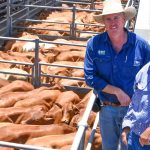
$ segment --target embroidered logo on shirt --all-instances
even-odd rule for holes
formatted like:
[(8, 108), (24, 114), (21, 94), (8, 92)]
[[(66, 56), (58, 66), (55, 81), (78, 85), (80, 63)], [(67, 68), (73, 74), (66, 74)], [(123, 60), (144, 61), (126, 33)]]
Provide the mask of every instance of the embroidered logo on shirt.
[(105, 55), (105, 50), (98, 50), (98, 54), (101, 55)]
[(140, 61), (139, 60), (135, 60), (134, 62), (134, 66), (140, 66)]

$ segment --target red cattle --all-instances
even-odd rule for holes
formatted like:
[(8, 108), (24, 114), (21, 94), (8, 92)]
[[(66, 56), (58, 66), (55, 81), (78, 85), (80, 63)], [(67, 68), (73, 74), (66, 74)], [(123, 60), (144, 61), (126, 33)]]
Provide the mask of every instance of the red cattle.
[(14, 107), (28, 107), (38, 105), (44, 105), (48, 107), (49, 108), (51, 108), (53, 104), (57, 98), (61, 93), (59, 90), (42, 90), (42, 91), (37, 93), (31, 97), (28, 97), (22, 100), (15, 103)]
[[(32, 114), (39, 112), (39, 113), (42, 112), (47, 112), (48, 110), (47, 108), (41, 105), (37, 105), (37, 106), (27, 108), (13, 107), (4, 108), (0, 108), (0, 122), (7, 121), (7, 122), (20, 123), (26, 119), (27, 120), (32, 119), (33, 121), (35, 120), (33, 115)], [(35, 118), (40, 118), (40, 116), (36, 116)], [(36, 121), (38, 121), (37, 119)]]
[[(26, 143), (27, 144), (36, 146), (40, 146), (50, 148), (60, 149), (64, 147), (64, 146), (71, 147), (68, 145), (72, 145), (72, 143), (76, 134), (76, 132), (73, 133), (65, 134), (65, 136), (63, 135), (53, 135), (41, 136), (43, 137), (29, 139)], [(101, 138), (99, 134), (95, 134), (94, 140), (91, 150), (102, 150), (101, 145)], [(85, 148), (87, 144), (91, 133), (91, 131), (89, 130), (86, 131), (85, 140)]]
[(41, 125), (28, 125), (14, 124), (7, 123), (0, 125), (0, 141), (4, 141), (20, 143), (25, 143), (28, 139), (33, 138), (49, 135), (55, 135), (60, 134), (62, 135), (74, 132), (76, 131), (76, 129), (72, 127), (65, 124), (61, 124)]
[(5, 92), (10, 92), (13, 91), (11, 92), (20, 91), (30, 91), (34, 89), (33, 85), (27, 82), (19, 80), (15, 80), (17, 81), (14, 81), (7, 85), (0, 88), (0, 94), (7, 93)]
[(67, 92), (62, 92), (58, 97), (55, 102), (56, 103), (61, 104), (59, 105), (64, 106), (64, 104), (71, 102), (74, 104), (76, 104), (80, 102), (81, 100), (77, 94), (72, 91), (65, 91)]

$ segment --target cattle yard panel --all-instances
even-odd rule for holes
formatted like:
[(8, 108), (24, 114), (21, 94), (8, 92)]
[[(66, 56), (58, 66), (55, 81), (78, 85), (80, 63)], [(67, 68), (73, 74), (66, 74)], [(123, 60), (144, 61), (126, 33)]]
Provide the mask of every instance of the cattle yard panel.
[[(83, 71), (83, 67), (81, 67), (65, 65), (58, 64), (44, 63), (38, 61), (39, 59), (39, 44), (42, 43), (54, 44), (63, 45), (73, 46), (86, 47), (86, 45), (76, 44), (69, 43), (65, 43), (49, 41), (48, 42), (43, 40), (35, 39), (35, 40), (19, 38), (1, 37), (0, 38), (0, 39), (5, 40), (14, 40), (19, 41), (34, 42), (35, 44), (35, 62), (33, 64), (25, 62), (10, 61), (6, 60), (0, 60), (0, 63), (8, 63), (22, 65), (26, 65), (32, 67), (32, 74), (22, 74), (14, 72), (14, 73), (4, 71), (0, 71), (0, 73), (9, 74), (19, 75), (31, 77), (31, 80), (33, 84), (35, 87), (39, 87), (43, 85), (47, 86), (51, 86), (47, 83), (42, 83), (41, 80), (42, 77), (62, 78), (66, 79), (77, 80), (84, 81), (84, 78), (76, 77), (70, 77), (57, 75), (53, 75), (41, 73), (41, 68), (43, 65), (48, 66), (63, 67), (77, 69), (82, 69)], [(73, 89), (77, 91), (77, 89), (82, 89), (80, 90), (84, 93), (90, 90), (91, 90), (91, 88), (87, 88), (72, 86), (73, 87), (65, 86), (68, 89)]]
[[(7, 1), (8, 8), (7, 6), (7, 21), (6, 19), (1, 22), (0, 21), (0, 25), (2, 28), (0, 31), (0, 35), (2, 32), (4, 36), (10, 36), (12, 32), (13, 26), (15, 26), (16, 22), (18, 22), (18, 18), (20, 19), (24, 18), (23, 19), (28, 17), (32, 18), (36, 14), (42, 10), (38, 7), (32, 7), (27, 5), (26, 8), (24, 4), (32, 4), (36, 6), (36, 5), (38, 6), (43, 4), (52, 6), (57, 5), (58, 5), (58, 1), (60, 3), (66, 2), (66, 1), (49, 0), (42, 1), (42, 0), (35, 1), (31, 1), (27, 0), (28, 1), (25, 1), (21, 3), (16, 4), (12, 3), (9, 4)], [(91, 1), (87, 1), (83, 0), (85, 1), (67, 1), (67, 2), (76, 3), (81, 3), (83, 5), (87, 3), (92, 4), (93, 2), (92, 0)], [(14, 7), (21, 8), (18, 11), (12, 14), (9, 14), (10, 10), (10, 7), (16, 8)], [(72, 24), (72, 28), (74, 28), (73, 27), (76, 27), (77, 23), (73, 24)], [(94, 5), (98, 3), (100, 2), (95, 2), (94, 1)], [(73, 32), (71, 33), (75, 33), (72, 29), (72, 30)], [(4, 4), (6, 5), (6, 1)], [(23, 6), (25, 8), (22, 8)], [(35, 9), (30, 9), (33, 8)], [(78, 8), (74, 9), (75, 10)], [(84, 10), (87, 11), (89, 10)], [(7, 23), (7, 28), (6, 26)], [(78, 30), (77, 32), (79, 32)], [(95, 32), (94, 34), (96, 34)], [(75, 29), (74, 30), (76, 31)]]
[(15, 24), (15, 19), (18, 18), (25, 18), (29, 13), (30, 17), (36, 16), (34, 15), (36, 14), (41, 10), (34, 8), (36, 9), (30, 9), (22, 7), (25, 4), (30, 4), (39, 5), (43, 4), (48, 5), (53, 5), (54, 1), (53, 3), (54, 0), (18, 0), (14, 1), (10, 0), (3, 0), (5, 1), (1, 2), (0, 9), (1, 10), (0, 13), (1, 14), (0, 17), (1, 17), (0, 20), (0, 35), (3, 36), (10, 36), (9, 33), (10, 32), (7, 32), (10, 27), (11, 19), (9, 22), (10, 16), (13, 17), (14, 22)]
[[(23, 65), (28, 66), (32, 67), (31, 68), (31, 72), (32, 70), (31, 74), (26, 74), (14, 72), (13, 73), (8, 71), (1, 71), (0, 69), (0, 73), (6, 74), (10, 74), (24, 76), (31, 77), (32, 84), (36, 87), (38, 85), (37, 80), (37, 76), (35, 71), (37, 70), (35, 66), (37, 66), (36, 64), (36, 60), (35, 63), (34, 64), (25, 62), (12, 61), (4, 60), (0, 60), (0, 63), (9, 63), (11, 64), (23, 66)], [(35, 46), (36, 45), (36, 41), (35, 40), (27, 39), (12, 38), (8, 37), (0, 37), (1, 40), (15, 40), (22, 41), (35, 42)], [(36, 52), (35, 54), (35, 58), (38, 57)], [(37, 60), (39, 59), (35, 59)]]
[[(105, 27), (103, 25), (97, 24), (90, 24), (86, 23), (88, 24), (82, 23), (76, 23), (75, 18), (76, 14), (78, 11), (93, 12), (99, 12), (103, 10), (98, 10), (84, 9), (80, 9), (75, 7), (77, 6), (69, 7), (70, 8), (63, 7), (46, 6), (30, 5), (23, 5), (26, 7), (31, 7), (47, 9), (54, 10), (70, 10), (72, 13), (72, 21), (71, 23), (65, 22), (67, 23), (63, 22), (58, 22), (46, 20), (42, 20), (26, 19), (17, 19), (16, 18), (15, 23), (23, 21), (26, 22), (45, 22), (59, 24), (65, 25), (64, 24), (68, 25), (70, 29), (68, 30), (63, 30), (49, 29), (45, 28), (45, 29), (40, 28), (26, 27), (22, 27), (22, 26), (20, 27), (19, 25), (15, 25), (15, 24), (11, 26), (11, 32), (14, 29), (20, 30), (24, 31), (22, 30), (29, 30), (31, 29), (38, 30), (57, 31), (66, 32), (70, 33), (69, 39), (70, 38), (74, 38), (74, 39), (78, 38), (76, 36), (77, 33), (88, 33), (97, 34), (98, 32), (89, 31), (91, 32), (86, 31), (83, 31), (77, 30), (77, 26), (79, 25), (88, 26)], [(41, 36), (45, 36), (43, 35), (38, 35)], [(11, 33), (13, 36), (12, 32)], [(62, 38), (64, 37), (63, 35)], [(11, 20), (13, 20), (12, 18)]]
[[(36, 71), (39, 73), (37, 83), (38, 81), (38, 86), (49, 86), (49, 83), (42, 83), (41, 80), (42, 77), (55, 78), (65, 79), (72, 80), (85, 81), (85, 79), (84, 78), (76, 77), (71, 77), (58, 75), (46, 74), (42, 73), (41, 68), (42, 66), (46, 66), (61, 67), (76, 69), (83, 70), (83, 67), (72, 66), (68, 65), (62, 65), (59, 63), (60, 64), (45, 63), (39, 62), (38, 65), (39, 71)], [(81, 94), (84, 95), (92, 89), (89, 87), (70, 86), (64, 85), (65, 89), (72, 90), (77, 93), (81, 95)], [(65, 45), (69, 46), (73, 46), (86, 47), (86, 45), (67, 43), (56, 42), (50, 41), (48, 42), (39, 40), (39, 44), (40, 42), (43, 43), (41, 42), (52, 44)]]
[[(23, 18), (35, 16), (36, 13), (40, 11), (40, 8), (38, 6), (42, 4), (48, 5), (48, 4), (52, 6), (54, 5), (58, 5), (58, 1), (54, 0), (48, 1), (47, 0), (43, 1), (36, 1), (36, 3), (30, 2), (29, 0), (23, 3), (17, 3), (19, 4), (11, 3), (10, 0), (8, 0), (7, 3), (7, 34), (5, 35), (9, 36), (8, 35), (10, 36), (12, 32), (13, 26), (14, 23), (15, 25), (17, 18), (21, 18), (19, 19)], [(21, 10), (15, 13), (11, 14), (10, 10), (11, 6), (13, 8), (19, 7), (20, 9), (20, 6), (22, 9)], [(32, 13), (34, 12), (29, 9), (32, 8), (33, 8), (36, 10), (35, 13)], [(34, 7), (31, 5), (29, 7), (28, 4), (32, 4), (32, 3), (34, 4), (35, 7)], [(79, 2), (83, 4), (83, 2), (81, 1)], [(26, 3), (27, 5), (23, 5)], [(26, 8), (23, 8), (21, 7), (25, 7)], [(93, 3), (93, 1), (90, 2)], [(60, 4), (60, 1), (59, 2)], [(85, 4), (85, 1), (84, 2)]]
[[(97, 9), (98, 10), (94, 9), (84, 9), (76, 8), (75, 4), (73, 7), (65, 8), (67, 7), (62, 7), (46, 6), (30, 5), (23, 5), (24, 7), (33, 8), (45, 9), (50, 10), (48, 9), (53, 10), (71, 10), (72, 12), (72, 22), (70, 23), (49, 21), (47, 20), (42, 20), (26, 19), (28, 18), (24, 19), (17, 19), (16, 18), (15, 23), (22, 21), (27, 22), (46, 22), (56, 24), (60, 24), (64, 25), (64, 24), (68, 25), (70, 29), (68, 30), (62, 30), (43, 28), (45, 29), (39, 28), (27, 27), (23, 27), (18, 25), (12, 24), (14, 25), (10, 26), (11, 28), (11, 32), (13, 29), (17, 29), (15, 30), (17, 32), (16, 30), (18, 29), (19, 30), (36, 30), (51, 31), (68, 32), (70, 34), (69, 37), (69, 38), (73, 38), (75, 39), (77, 38), (76, 35), (82, 33), (87, 33), (95, 35), (96, 34), (100, 32), (89, 31), (85, 31), (77, 30), (77, 26), (80, 25), (87, 26), (85, 27), (90, 26), (100, 27), (104, 28), (104, 26), (99, 24), (82, 23), (76, 23), (75, 19), (76, 13), (80, 11), (93, 12), (100, 12), (103, 10)], [(44, 35), (40, 34), (41, 35), (37, 35), (39, 36), (48, 38), (48, 36), (48, 35)], [(63, 38), (64, 38), (64, 36), (60, 37)], [(51, 36), (49, 36), (49, 37), (53, 37)], [(129, 26), (129, 21), (128, 24)], [(57, 38), (59, 37), (58, 35)], [(11, 20), (13, 20), (12, 18)], [(91, 36), (90, 34), (89, 36)]]
[[(71, 150), (83, 150), (84, 148), (84, 142), (85, 136), (85, 132), (88, 126), (88, 123), (87, 122), (93, 106), (94, 102), (96, 97), (94, 93), (92, 93), (88, 103), (85, 111), (81, 120), (78, 124), (78, 128), (79, 127), (75, 137), (73, 143), (71, 147)], [(94, 121), (97, 122), (98, 122), (98, 118), (97, 120)], [(97, 124), (96, 122), (95, 124)]]
[(98, 125), (99, 121), (99, 111), (96, 115), (96, 117), (92, 130), (89, 140), (88, 144), (87, 145), (86, 150), (91, 150), (93, 139), (94, 141), (94, 136), (96, 132), (96, 129)]
[(86, 5), (90, 5), (90, 9), (95, 9), (95, 5), (98, 4), (102, 4), (102, 2), (96, 2), (93, 0), (86, 0), (88, 1), (84, 0), (85, 1), (81, 0), (83, 1), (75, 0), (76, 1), (70, 0), (65, 0), (67, 1), (63, 0), (55, 0), (57, 1), (61, 4), (67, 4), (74, 5), (72, 4)]

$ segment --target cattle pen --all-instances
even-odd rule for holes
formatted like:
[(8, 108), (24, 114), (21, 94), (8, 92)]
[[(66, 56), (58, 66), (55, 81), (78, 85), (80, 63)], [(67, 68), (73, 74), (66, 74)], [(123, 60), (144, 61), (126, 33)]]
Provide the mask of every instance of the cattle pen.
[[(93, 21), (94, 20), (86, 20), (91, 17), (93, 13), (102, 11), (102, 1), (88, 0), (37, 0), (23, 0), (13, 1), (9, 0), (1, 2), (1, 14), (3, 14), (0, 19), (0, 25), (1, 53), (0, 64), (8, 65), (12, 69), (16, 67), (18, 72), (10, 72), (10, 70), (6, 70), (1, 67), (0, 70), (0, 74), (7, 74), (19, 76), (20, 80), (22, 75), (37, 89), (44, 86), (49, 87), (53, 87), (56, 83), (64, 86), (66, 91), (70, 90), (84, 97), (89, 92), (93, 90), (85, 85), (83, 71), (84, 50), (85, 50), (87, 40), (94, 35), (104, 31), (104, 26)], [(78, 123), (78, 127), (71, 143), (69, 149), (74, 150), (81, 150), (85, 149), (88, 150), (92, 149), (92, 145), (97, 126), (98, 126), (99, 114), (95, 114), (95, 120), (91, 129), (91, 135), (85, 146), (85, 136), (86, 130), (89, 126), (88, 121), (95, 99), (95, 94), (91, 93), (90, 97), (81, 119)], [(149, 9), (149, 2), (144, 2), (144, 0), (129, 0), (123, 3), (124, 7), (133, 5), (137, 8), (138, 14), (136, 18), (130, 22), (125, 23), (127, 28), (143, 36), (147, 35), (146, 38), (149, 42), (149, 38), (147, 34), (145, 34), (149, 29), (149, 22), (147, 22), (148, 29), (143, 29), (139, 23), (141, 21), (139, 17), (143, 11), (146, 11), (145, 15), (149, 16), (145, 8)], [(28, 143), (14, 143), (11, 141), (0, 141), (0, 146), (2, 146), (17, 149), (38, 150), (59, 149), (61, 148), (52, 148), (28, 145)], [(67, 53), (71, 55), (64, 59), (61, 58)], [(3, 52), (7, 53), (7, 57), (1, 57), (4, 56)], [(11, 47), (14, 43), (18, 43), (13, 48)], [(66, 12), (68, 16), (62, 19), (66, 14), (62, 12)], [(76, 81), (71, 83), (67, 80)], [(17, 48), (20, 43), (22, 47)], [(24, 59), (25, 56), (30, 59)], [(69, 52), (65, 50), (69, 48)], [(20, 55), (24, 52), (24, 56)], [(21, 70), (27, 71), (25, 72), (19, 70)]]

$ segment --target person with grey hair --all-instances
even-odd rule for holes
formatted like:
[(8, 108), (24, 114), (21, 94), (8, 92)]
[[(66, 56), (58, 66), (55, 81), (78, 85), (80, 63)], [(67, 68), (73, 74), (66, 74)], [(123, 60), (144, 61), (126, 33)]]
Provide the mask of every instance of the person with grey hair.
[(101, 14), (96, 14), (92, 17), (99, 23), (104, 24), (106, 31), (102, 33), (96, 35), (89, 39), (87, 43), (86, 52), (84, 62), (84, 71), (86, 84), (91, 87), (96, 91), (97, 95), (103, 106), (100, 111), (100, 131), (102, 138), (102, 150), (118, 150), (120, 145), (121, 150), (126, 150), (127, 146), (123, 143), (121, 138), (122, 128), (122, 121), (124, 117), (127, 112), (133, 93), (133, 88), (135, 77), (137, 73), (150, 59), (150, 47), (147, 41), (141, 37), (134, 33), (130, 31), (124, 27), (127, 20), (134, 18), (136, 14), (136, 9), (132, 6), (123, 8), (120, 0), (105, 0), (103, 10)]

